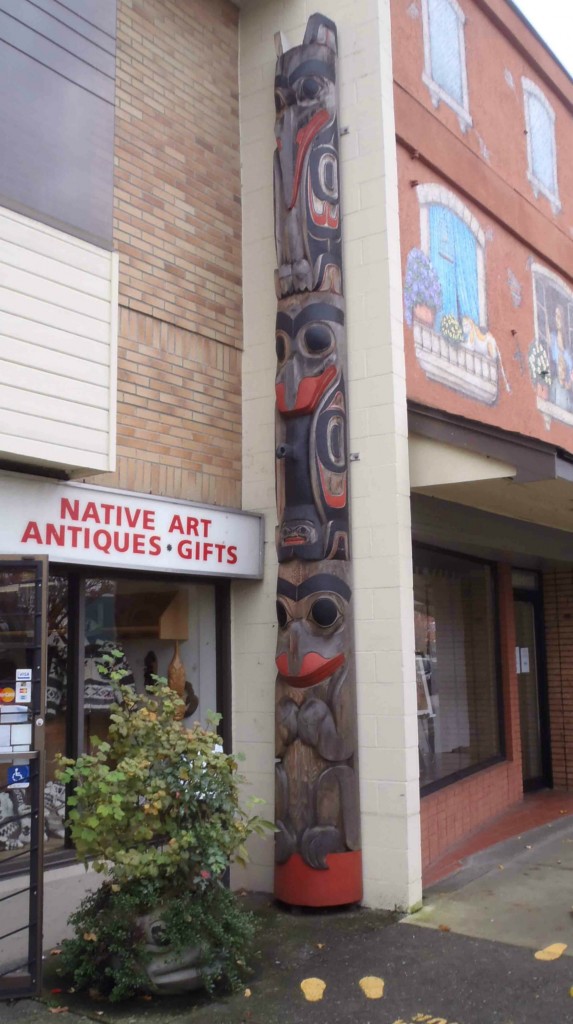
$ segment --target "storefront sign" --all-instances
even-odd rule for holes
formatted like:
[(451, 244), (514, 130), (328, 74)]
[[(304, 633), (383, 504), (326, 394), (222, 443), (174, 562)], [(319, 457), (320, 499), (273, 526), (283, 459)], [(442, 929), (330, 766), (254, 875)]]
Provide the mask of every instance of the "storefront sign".
[(0, 479), (0, 555), (48, 555), (52, 561), (124, 568), (233, 577), (259, 578), (262, 574), (262, 516), (80, 484), (42, 481), (17, 474), (1, 474)]

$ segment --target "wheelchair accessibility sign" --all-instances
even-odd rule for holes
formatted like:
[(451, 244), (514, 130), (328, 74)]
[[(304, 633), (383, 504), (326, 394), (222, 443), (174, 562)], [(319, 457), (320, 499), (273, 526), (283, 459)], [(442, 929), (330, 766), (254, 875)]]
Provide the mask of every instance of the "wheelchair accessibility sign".
[(24, 788), (28, 788), (30, 784), (30, 766), (24, 764), (13, 766), (8, 768), (8, 789)]

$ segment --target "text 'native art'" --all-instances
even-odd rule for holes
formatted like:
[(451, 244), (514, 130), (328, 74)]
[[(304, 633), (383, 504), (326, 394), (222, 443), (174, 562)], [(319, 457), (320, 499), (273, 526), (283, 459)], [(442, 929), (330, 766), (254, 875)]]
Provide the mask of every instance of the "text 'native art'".
[(309, 19), (302, 46), (284, 50), (282, 36), (277, 36), (274, 182), (277, 311), (276, 324), (276, 461), (278, 581), (277, 585), (276, 784), (276, 845), (275, 896), (292, 905), (329, 906), (359, 902), (362, 894), (352, 614), (348, 479), (347, 408), (344, 378), (345, 316), (342, 277), (336, 77), (337, 31), (333, 21), (317, 13)]

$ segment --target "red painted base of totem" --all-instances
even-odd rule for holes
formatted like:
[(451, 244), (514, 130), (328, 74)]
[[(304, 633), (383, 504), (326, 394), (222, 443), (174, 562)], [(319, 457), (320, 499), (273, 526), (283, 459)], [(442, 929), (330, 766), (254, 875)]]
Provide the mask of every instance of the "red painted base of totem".
[(276, 899), (293, 906), (326, 907), (343, 905), (360, 902), (362, 898), (362, 867), (361, 850), (327, 855), (326, 859), (328, 870), (317, 870), (309, 867), (298, 853), (292, 854), (286, 863), (275, 866), (275, 881), (274, 892)]

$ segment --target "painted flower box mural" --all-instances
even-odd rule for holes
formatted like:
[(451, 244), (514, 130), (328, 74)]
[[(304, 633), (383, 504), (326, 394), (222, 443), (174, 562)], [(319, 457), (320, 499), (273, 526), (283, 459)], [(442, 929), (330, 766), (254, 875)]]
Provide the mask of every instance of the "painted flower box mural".
[(475, 217), (453, 193), (438, 185), (421, 185), (418, 189), (421, 223), (421, 247), (412, 249), (408, 254), (404, 284), (405, 319), (407, 324), (413, 327), (415, 350), (420, 365), (429, 378), (481, 402), (491, 405), (497, 401), (500, 380), (507, 391), (511, 391), (496, 340), (487, 328), (485, 284), (485, 236)]
[(554, 419), (573, 426), (573, 292), (560, 277), (542, 266), (533, 264), (532, 269), (535, 327), (535, 336), (529, 348), (528, 362), (531, 380), (536, 393), (537, 407), (544, 417), (547, 430)]

